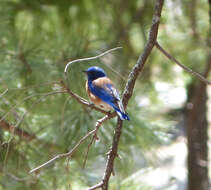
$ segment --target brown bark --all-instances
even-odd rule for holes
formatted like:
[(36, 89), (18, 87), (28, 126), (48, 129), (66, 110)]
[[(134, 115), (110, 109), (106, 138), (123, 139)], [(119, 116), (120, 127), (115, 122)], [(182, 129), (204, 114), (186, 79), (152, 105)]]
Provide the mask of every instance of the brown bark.
[[(188, 101), (186, 110), (187, 124), (186, 122), (187, 129), (188, 151), (188, 190), (209, 190), (208, 163), (208, 148), (207, 144), (208, 140), (208, 123), (206, 114), (207, 112), (206, 103), (207, 105), (207, 95), (206, 91), (207, 87), (206, 83), (194, 81), (188, 91)], [(211, 56), (209, 56), (208, 62), (205, 71), (204, 75), (206, 78), (211, 68)]]
[(37, 138), (36, 137), (34, 134), (31, 134), (25, 131), (10, 124), (6, 121), (5, 120), (1, 120), (0, 123), (0, 128), (1, 128), (14, 134), (19, 136), (19, 137), (24, 139), (25, 140), (30, 141)]
[[(202, 82), (196, 83), (196, 80), (189, 89), (188, 94), (188, 105), (186, 110), (187, 122), (187, 128), (188, 150), (188, 190), (208, 190), (210, 185), (209, 186), (208, 165), (208, 144), (207, 146), (208, 138), (208, 123), (206, 113), (207, 115), (207, 110), (206, 106), (207, 102), (207, 84)], [(207, 44), (209, 49), (208, 54), (207, 64), (203, 75), (206, 79), (211, 69), (211, 59), (210, 46), (211, 48), (210, 35), (211, 31), (210, 31), (207, 40)], [(209, 8), (209, 15), (210, 29), (211, 30), (211, 0), (208, 0)]]
[[(143, 70), (145, 64), (152, 50), (156, 43), (161, 14), (164, 1), (162, 0), (157, 0), (155, 4), (154, 12), (148, 40), (143, 52), (139, 57), (136, 63), (128, 77), (128, 80), (124, 91), (122, 100), (124, 107), (126, 107), (133, 93), (134, 85), (135, 87), (136, 80), (139, 75)], [(98, 184), (89, 188), (89, 190), (93, 190), (99, 188), (103, 190), (108, 190), (109, 181), (111, 174), (114, 170), (114, 163), (115, 159), (117, 156), (119, 140), (120, 140), (123, 121), (118, 118), (117, 126), (116, 127), (114, 133), (111, 149), (108, 154), (108, 160), (107, 158), (106, 168), (101, 182)]]
[(35, 140), (52, 150), (54, 149), (58, 151), (59, 149), (60, 151), (60, 147), (56, 144), (47, 142), (43, 140), (38, 138), (35, 134), (30, 133), (20, 128), (16, 127), (8, 122), (8, 121), (2, 119), (2, 121), (0, 118), (0, 129), (2, 129), (11, 133), (17, 136), (21, 139), (27, 142), (29, 142), (33, 140)]

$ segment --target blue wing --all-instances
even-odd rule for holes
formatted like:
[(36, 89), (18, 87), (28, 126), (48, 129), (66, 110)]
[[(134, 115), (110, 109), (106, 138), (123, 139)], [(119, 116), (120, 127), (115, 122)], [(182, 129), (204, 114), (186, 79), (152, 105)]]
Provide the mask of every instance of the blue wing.
[(89, 87), (91, 92), (96, 96), (100, 98), (100, 99), (108, 104), (113, 107), (114, 104), (119, 100), (119, 96), (117, 92), (116, 94), (115, 91), (111, 84), (106, 84), (102, 86), (104, 87), (101, 87), (97, 86), (92, 83)]
[(126, 119), (129, 120), (129, 118), (125, 113), (119, 94), (112, 84), (111, 85), (110, 78), (109, 80), (106, 76), (104, 79), (102, 77), (100, 80), (98, 79), (89, 83), (88, 85), (90, 90), (94, 95), (98, 97), (103, 101), (113, 107), (122, 120)]

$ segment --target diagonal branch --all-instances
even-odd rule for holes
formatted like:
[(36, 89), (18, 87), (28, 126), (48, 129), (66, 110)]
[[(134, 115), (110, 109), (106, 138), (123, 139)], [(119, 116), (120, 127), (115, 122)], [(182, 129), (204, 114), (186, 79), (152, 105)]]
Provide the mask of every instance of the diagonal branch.
[[(136, 80), (138, 76), (141, 72), (142, 71), (147, 60), (155, 44), (157, 39), (158, 29), (160, 21), (161, 13), (163, 5), (164, 0), (157, 0), (155, 4), (154, 14), (153, 16), (151, 28), (149, 34), (149, 38), (142, 54), (140, 55), (138, 60), (128, 77), (128, 79), (123, 95), (123, 103), (125, 107), (127, 106), (128, 102), (132, 95)], [(98, 188), (102, 188), (102, 190), (106, 190), (108, 189), (108, 185), (111, 174), (113, 171), (115, 157), (117, 156), (118, 145), (120, 139), (123, 122), (123, 121), (118, 118), (117, 126), (116, 126), (114, 135), (111, 149), (108, 155), (105, 172), (102, 179), (102, 182), (97, 185), (90, 187), (89, 190), (90, 190)]]
[(6, 89), (1, 95), (0, 93), (0, 98), (4, 96), (8, 91), (8, 89)]
[(186, 71), (191, 74), (195, 76), (200, 80), (208, 85), (211, 85), (211, 81), (207, 80), (205, 77), (189, 68), (184, 65), (177, 60), (172, 56), (164, 49), (162, 47), (157, 41), (155, 45), (167, 58), (168, 58), (172, 61), (174, 62), (181, 67)]
[(150, 29), (149, 34), (148, 40), (143, 52), (139, 57), (136, 63), (128, 77), (128, 81), (125, 88), (123, 95), (123, 103), (125, 106), (126, 107), (130, 98), (132, 95), (135, 83), (137, 78), (142, 71), (147, 60), (155, 44), (157, 39), (158, 29), (160, 21), (161, 13), (163, 5), (164, 0), (157, 0), (155, 4), (153, 19), (152, 20), (152, 24)]
[(28, 173), (32, 173), (48, 165), (58, 159), (65, 157), (71, 157), (73, 154), (77, 149), (88, 137), (92, 135), (96, 136), (98, 130), (101, 125), (106, 121), (116, 116), (116, 113), (114, 112), (109, 115), (105, 115), (103, 118), (99, 119), (96, 123), (95, 129), (89, 132), (78, 141), (78, 142), (69, 152), (65, 153), (59, 154), (43, 164), (29, 171), (31, 172)]
[(80, 140), (69, 152), (65, 153), (59, 154), (43, 164), (29, 171), (31, 172), (28, 173), (32, 173), (48, 165), (56, 160), (60, 158), (71, 156), (72, 156), (72, 155), (79, 146), (90, 136), (96, 132), (96, 129), (93, 130), (88, 133), (83, 137)]

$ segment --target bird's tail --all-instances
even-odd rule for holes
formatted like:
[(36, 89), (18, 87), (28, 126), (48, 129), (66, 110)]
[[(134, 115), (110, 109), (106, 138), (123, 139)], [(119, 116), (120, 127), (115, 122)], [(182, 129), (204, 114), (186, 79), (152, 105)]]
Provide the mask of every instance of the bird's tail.
[(129, 116), (126, 114), (123, 106), (121, 100), (118, 102), (118, 105), (113, 106), (114, 109), (117, 113), (121, 120), (130, 120)]

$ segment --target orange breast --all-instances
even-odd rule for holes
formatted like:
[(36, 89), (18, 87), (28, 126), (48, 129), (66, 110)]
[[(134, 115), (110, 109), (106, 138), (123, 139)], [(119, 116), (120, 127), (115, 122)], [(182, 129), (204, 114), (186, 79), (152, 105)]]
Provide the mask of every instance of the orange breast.
[(99, 98), (90, 92), (89, 88), (88, 87), (88, 81), (86, 81), (86, 90), (90, 99), (95, 105), (99, 106), (104, 109), (108, 110), (112, 109), (111, 106), (104, 102)]
[(88, 87), (88, 81), (86, 81), (86, 90), (90, 99), (94, 104), (99, 105), (100, 105), (102, 101), (100, 101), (102, 100), (98, 98), (98, 97), (91, 93)]

